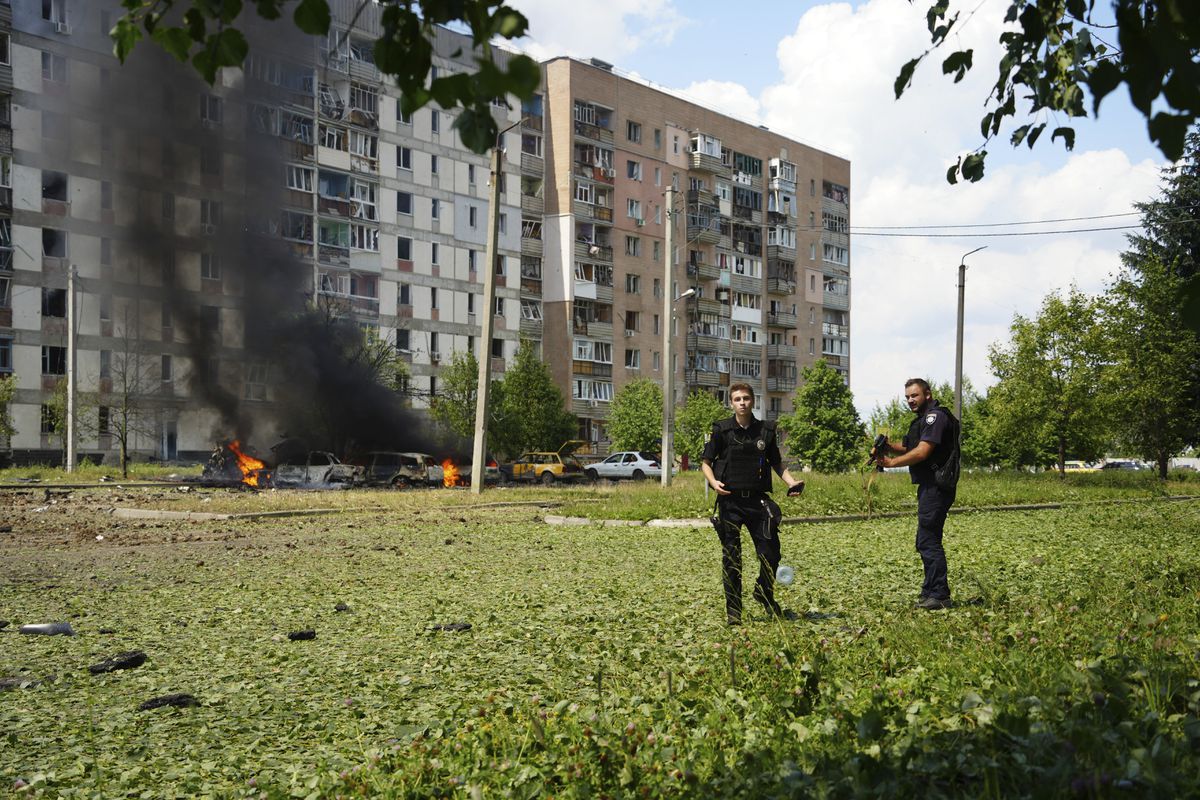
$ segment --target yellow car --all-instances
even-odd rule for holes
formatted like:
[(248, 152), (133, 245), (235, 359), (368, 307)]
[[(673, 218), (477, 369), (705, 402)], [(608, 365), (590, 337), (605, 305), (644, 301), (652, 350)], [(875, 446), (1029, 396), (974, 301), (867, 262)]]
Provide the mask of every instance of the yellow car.
[(530, 482), (539, 481), (545, 485), (551, 485), (557, 481), (574, 482), (580, 481), (585, 477), (582, 465), (571, 453), (586, 442), (573, 440), (566, 442), (557, 452), (529, 452), (502, 468), (507, 479), (516, 482)]

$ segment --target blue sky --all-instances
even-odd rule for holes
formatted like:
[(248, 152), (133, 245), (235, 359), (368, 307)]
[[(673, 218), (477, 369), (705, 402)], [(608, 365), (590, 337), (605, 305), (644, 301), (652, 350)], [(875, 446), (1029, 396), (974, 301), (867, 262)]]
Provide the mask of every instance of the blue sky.
[[(975, 49), (975, 70), (958, 86), (941, 75), (939, 56), (923, 64), (905, 98), (895, 102), (891, 87), (900, 65), (926, 48), (925, 0), (865, 0), (853, 3), (751, 2), (740, 5), (704, 0), (575, 0), (566, 14), (561, 0), (510, 0), (531, 19), (530, 51), (537, 56), (600, 57), (622, 70), (736, 116), (755, 116), (771, 129), (850, 158), (852, 165), (852, 388), (861, 415), (901, 394), (904, 378), (914, 374), (947, 381), (953, 374), (957, 264), (966, 251), (988, 245), (968, 260), (964, 371), (980, 387), (994, 382), (987, 368), (988, 346), (1005, 340), (1014, 314), (1035, 315), (1046, 294), (1073, 286), (1098, 292), (1118, 269), (1124, 232), (1003, 237), (889, 238), (854, 236), (853, 228), (869, 225), (963, 225), (1119, 214), (1155, 194), (1164, 160), (1146, 137), (1144, 120), (1131, 109), (1123, 89), (1105, 100), (1099, 121), (1076, 120), (1076, 149), (1069, 153), (1046, 132), (1034, 150), (1010, 148), (1006, 132), (988, 145), (988, 175), (981, 183), (949, 187), (943, 177), (948, 164), (980, 144), (979, 121), (997, 67), (999, 26), (1009, 0), (969, 0), (976, 13), (959, 31), (955, 47)], [(1025, 230), (1055, 230), (1136, 222), (1130, 217), (1088, 223), (1030, 226)], [(1048, 129), (1064, 123), (1048, 118)]]

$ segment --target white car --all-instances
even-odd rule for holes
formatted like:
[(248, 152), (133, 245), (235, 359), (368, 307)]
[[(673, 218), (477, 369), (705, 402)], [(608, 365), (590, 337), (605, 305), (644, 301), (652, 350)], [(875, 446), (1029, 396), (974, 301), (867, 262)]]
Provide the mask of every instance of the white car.
[(588, 479), (594, 481), (602, 478), (609, 479), (626, 479), (641, 480), (647, 478), (662, 478), (662, 468), (657, 454), (644, 451), (622, 451), (610, 455), (603, 460), (587, 467), (584, 473)]

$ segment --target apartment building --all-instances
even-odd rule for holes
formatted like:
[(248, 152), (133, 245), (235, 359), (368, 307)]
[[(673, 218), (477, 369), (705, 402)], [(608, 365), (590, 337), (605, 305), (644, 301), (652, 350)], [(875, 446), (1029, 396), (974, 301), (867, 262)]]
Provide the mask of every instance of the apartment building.
[[(800, 368), (822, 357), (849, 377), (849, 163), (836, 157), (617, 75), (606, 64), (562, 58), (545, 63), (543, 91), (525, 103), (497, 101), (493, 106), (505, 149), (497, 259), (485, 264), (490, 175), (488, 157), (467, 151), (453, 127), (454, 114), (431, 105), (405, 117), (395, 91), (372, 64), (372, 41), (381, 34), (378, 6), (333, 0), (334, 30), (321, 40), (276, 28), (254, 39), (245, 70), (225, 70), (213, 87), (144, 44), (125, 67), (114, 60), (107, 32), (120, 12), (117, 1), (57, 0), (12, 5), (0, 2), (0, 370), (17, 375), (12, 452), (17, 461), (57, 461), (62, 440), (48, 413), (52, 395), (67, 370), (67, 275), (77, 275), (76, 378), (85, 403), (77, 451), (94, 459), (115, 454), (114, 425), (123, 396), (136, 395), (142, 418), (129, 437), (135, 455), (171, 460), (203, 457), (222, 439), (253, 430), (252, 443), (265, 448), (285, 433), (278, 409), (291, 390), (289, 368), (260, 345), (259, 319), (313, 305), (375, 333), (410, 363), (412, 406), (426, 407), (454, 353), (472, 350), (499, 378), (522, 339), (534, 341), (596, 453), (608, 449), (605, 421), (614, 392), (631, 379), (675, 373), (678, 402), (695, 388), (723, 395), (731, 381), (755, 384), (768, 418), (787, 412)], [(434, 76), (473, 70), (469, 37), (439, 29), (435, 43)], [(495, 305), (481, 308), (484, 269), (495, 272)], [(662, 364), (662, 326), (674, 334), (671, 364)], [(662, 320), (663, 293), (676, 297), (696, 289)], [(495, 317), (492, 342), (479, 342), (483, 314)], [(665, 223), (675, 218), (675, 254), (665, 253)], [(666, 186), (678, 188), (673, 216), (664, 206)]]
[[(800, 369), (822, 358), (849, 379), (849, 161), (618, 75), (605, 62), (558, 58), (544, 64), (546, 189), (543, 240), (544, 357), (580, 420), (580, 436), (602, 451), (606, 445), (605, 419), (612, 396), (627, 382), (644, 377), (661, 380), (666, 369), (674, 373), (677, 405), (692, 391), (705, 388), (725, 400), (730, 383), (745, 382), (757, 387), (760, 413), (771, 419), (790, 411)], [(677, 302), (670, 319), (663, 319), (663, 292), (677, 299), (690, 288), (695, 292)], [(662, 326), (671, 326), (671, 364), (662, 363)], [(666, 223), (674, 218), (674, 253), (666, 253)], [(674, 213), (665, 206), (668, 186), (676, 188)]]

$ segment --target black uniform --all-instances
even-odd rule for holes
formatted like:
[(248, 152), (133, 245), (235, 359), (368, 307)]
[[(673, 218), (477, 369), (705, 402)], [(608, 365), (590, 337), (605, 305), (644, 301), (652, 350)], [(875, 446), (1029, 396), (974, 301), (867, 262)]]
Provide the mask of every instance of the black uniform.
[(750, 533), (760, 564), (754, 596), (772, 614), (783, 613), (773, 597), (774, 578), (781, 556), (778, 532), (782, 516), (778, 505), (770, 498), (772, 469), (781, 469), (782, 460), (777, 443), (774, 423), (754, 419), (748, 428), (741, 428), (734, 416), (714, 424), (702, 457), (712, 465), (714, 476), (733, 494), (718, 497), (714, 522), (722, 547), (722, 570), (727, 612), (730, 621), (740, 620), (742, 608), (742, 579), (741, 526), (745, 526)]
[(953, 435), (955, 427), (952, 415), (935, 400), (931, 400), (912, 422), (903, 440), (904, 446), (910, 451), (923, 441), (931, 443), (935, 448), (928, 458), (909, 467), (911, 482), (917, 485), (918, 515), (916, 547), (924, 566), (924, 580), (920, 596), (947, 601), (951, 598), (947, 577), (947, 562), (942, 542), (944, 525), (949, 510), (955, 499), (956, 489), (938, 487), (933, 471), (950, 457), (957, 445)]

